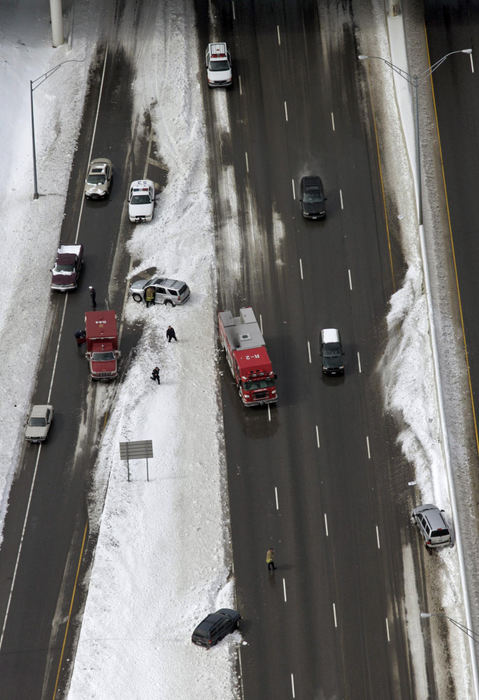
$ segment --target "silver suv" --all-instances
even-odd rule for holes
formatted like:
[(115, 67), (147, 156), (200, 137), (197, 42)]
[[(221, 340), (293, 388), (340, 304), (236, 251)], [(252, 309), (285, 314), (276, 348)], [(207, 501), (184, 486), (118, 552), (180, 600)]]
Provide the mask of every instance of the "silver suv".
[(187, 284), (182, 281), (159, 277), (155, 277), (145, 281), (144, 279), (134, 282), (131, 286), (129, 292), (132, 297), (136, 302), (140, 302), (144, 301), (146, 290), (151, 286), (154, 291), (154, 304), (160, 304), (181, 305), (189, 299), (190, 295), (190, 290)]
[(412, 522), (416, 524), (425, 542), (426, 548), (430, 551), (433, 549), (448, 545), (452, 547), (452, 540), (448, 525), (443, 515), (444, 511), (432, 504), (424, 504), (413, 509), (411, 516)]

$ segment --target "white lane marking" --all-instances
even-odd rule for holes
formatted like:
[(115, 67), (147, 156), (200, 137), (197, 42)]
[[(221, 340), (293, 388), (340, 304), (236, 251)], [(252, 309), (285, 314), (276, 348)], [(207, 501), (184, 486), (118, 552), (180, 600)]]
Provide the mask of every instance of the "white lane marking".
[(239, 91), (240, 97), (243, 93), (242, 88), (242, 84), (241, 75), (238, 75)]
[(390, 642), (390, 636), (389, 629), (388, 620), (386, 617), (385, 621), (386, 625), (386, 629), (387, 637), (388, 642)]
[(261, 333), (263, 334), (263, 328), (262, 315), (260, 312), (259, 316)]
[(338, 625), (337, 624), (336, 607), (334, 601), (333, 603), (333, 607), (334, 625), (336, 629)]
[(348, 269), (348, 273), (349, 285), (351, 292), (353, 288), (352, 285), (352, 278), (351, 271), (352, 270)]
[(271, 422), (271, 411), (269, 403), (267, 406), (268, 421)]
[(339, 190), (340, 198), (340, 202), (341, 210), (344, 210), (344, 204), (343, 200), (342, 189)]
[(320, 448), (320, 444), (319, 431), (317, 424), (315, 427), (316, 431), (316, 438), (318, 450)]
[(232, 10), (233, 20), (236, 20), (235, 7), (235, 5), (234, 0), (232, 0)]
[(274, 491), (275, 489), (275, 498), (276, 510), (279, 510), (279, 499), (278, 490), (276, 486), (275, 485)]
[(332, 126), (332, 130), (335, 131), (335, 125), (334, 114), (335, 113), (331, 112), (331, 118)]
[(294, 700), (295, 696), (295, 691), (294, 676), (292, 672), (291, 675), (291, 681), (292, 697)]
[(283, 580), (283, 591), (284, 601), (286, 604), (287, 600), (286, 583), (284, 577)]
[(370, 445), (369, 440), (369, 438), (370, 437), (366, 436), (366, 443), (367, 449), (368, 459), (371, 459)]
[(245, 152), (245, 156), (246, 168), (247, 173), (249, 173), (249, 165), (248, 154), (249, 153)]
[(25, 532), (29, 514), (34, 487), (36, 482), (36, 478), (42, 446), (39, 443), (32, 481), (30, 489), (24, 521), (18, 550), (8, 598), (3, 625), (0, 637), (0, 650), (1, 650), (8, 618), (14, 587), (24, 540)]
[(362, 369), (360, 355), (360, 354), (358, 350), (357, 355), (358, 365), (359, 373), (362, 373)]
[[(99, 94), (92, 137), (88, 160), (88, 167), (91, 161), (96, 131), (103, 88), (106, 69), (107, 58), (108, 54), (108, 47), (105, 52), (105, 56), (103, 68)], [(79, 232), (85, 197), (82, 196), (75, 238), (74, 243), (77, 244), (78, 240)]]
[(300, 275), (302, 281), (304, 279), (303, 275), (303, 271), (302, 260), (300, 257), (299, 261), (300, 271)]
[(288, 114), (287, 103), (288, 102), (284, 101), (284, 105), (285, 119), (287, 123), (288, 121)]
[(310, 342), (308, 339), (307, 343), (308, 353), (309, 361), (310, 365), (312, 363), (311, 350), (310, 346)]
[(293, 177), (292, 179), (292, 184), (293, 200), (297, 199), (296, 198), (295, 193), (295, 182)]
[(470, 55), (471, 71), (472, 73), (476, 72), (474, 70), (474, 66), (472, 52)]
[(328, 525), (327, 515), (325, 512), (324, 514), (325, 528), (326, 536), (329, 536)]
[(376, 525), (376, 531), (377, 545), (378, 549), (381, 549), (380, 543), (379, 530), (378, 525)]
[(277, 25), (277, 37), (278, 45), (281, 45), (281, 41), (280, 30), (279, 25)]

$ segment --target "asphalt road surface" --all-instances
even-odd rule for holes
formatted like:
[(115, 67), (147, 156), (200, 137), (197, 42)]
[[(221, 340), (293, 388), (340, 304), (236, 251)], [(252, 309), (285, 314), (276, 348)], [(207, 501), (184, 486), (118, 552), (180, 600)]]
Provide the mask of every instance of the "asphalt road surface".
[[(402, 619), (403, 575), (400, 543), (410, 538), (404, 487), (409, 471), (394, 446), (394, 432), (384, 416), (375, 368), (384, 342), (386, 303), (400, 281), (402, 262), (393, 251), (390, 265), (376, 151), (367, 93), (358, 72), (352, 11), (313, 2), (287, 3), (216, 4), (216, 27), (209, 26), (207, 3), (197, 2), (201, 50), (211, 38), (228, 41), (234, 60), (235, 82), (228, 96), (231, 137), (222, 133), (214, 95), (204, 92), (215, 159), (212, 180), (219, 231), (227, 229), (229, 206), (222, 183), (225, 166), (232, 164), (241, 225), (241, 280), (232, 288), (227, 242), (219, 237), (219, 308), (238, 312), (240, 305), (251, 305), (262, 320), (265, 338), (278, 379), (279, 405), (272, 409), (243, 409), (224, 362), (223, 400), (235, 576), (246, 645), (239, 650), (245, 700), (269, 698), (415, 698), (407, 636)], [(324, 222), (303, 221), (297, 200), (300, 177), (305, 174), (320, 174), (326, 187), (328, 216)], [(322, 378), (319, 357), (319, 335), (321, 327), (339, 327), (345, 346), (345, 379)], [(277, 569), (273, 575), (266, 570), (265, 553), (269, 546), (275, 546)], [(430, 697), (437, 697), (429, 660)]]
[[(76, 347), (74, 331), (84, 327), (84, 312), (91, 308), (88, 286), (92, 284), (97, 292), (97, 309), (110, 308), (117, 310), (120, 318), (125, 291), (123, 281), (128, 270), (129, 260), (121, 251), (130, 227), (124, 217), (125, 198), (131, 175), (142, 178), (147, 158), (147, 144), (142, 125), (132, 126), (132, 98), (130, 92), (132, 68), (121, 49), (102, 46), (90, 78), (91, 87), (85, 108), (82, 129), (68, 190), (66, 214), (61, 234), (61, 243), (74, 243), (82, 204), (78, 241), (84, 245), (85, 263), (78, 291), (66, 295), (52, 293), (50, 326), (39, 367), (33, 403), (45, 403), (53, 376), (51, 402), (55, 409), (55, 418), (47, 443), (42, 447), (26, 445), (11, 491), (0, 555), (0, 606), (2, 625), (0, 660), (0, 696), (1, 700), (52, 698), (56, 685), (67, 671), (74, 637), (69, 613), (79, 563), (90, 545), (87, 501), (91, 476), (101, 432), (114, 398), (115, 384), (108, 386), (90, 383), (83, 350)], [(113, 189), (106, 202), (83, 202), (83, 185), (94, 133), (92, 156), (108, 156), (114, 164)], [(129, 353), (134, 344), (135, 329), (125, 329), (121, 343), (123, 369), (127, 365)], [(95, 133), (95, 115), (100, 94), (101, 101)], [(79, 595), (77, 591), (73, 612), (78, 611)]]

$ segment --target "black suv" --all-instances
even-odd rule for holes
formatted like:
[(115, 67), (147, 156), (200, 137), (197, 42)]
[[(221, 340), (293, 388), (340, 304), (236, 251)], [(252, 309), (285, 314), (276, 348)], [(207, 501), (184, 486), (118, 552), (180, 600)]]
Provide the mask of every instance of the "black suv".
[(241, 617), (237, 611), (230, 609), (221, 609), (216, 612), (210, 614), (197, 626), (192, 635), (192, 643), (208, 648), (213, 646), (227, 635), (238, 628)]
[(300, 200), (303, 217), (311, 220), (321, 219), (326, 216), (326, 209), (325, 205), (326, 199), (321, 178), (318, 176), (306, 176), (301, 179), (300, 190)]
[(332, 375), (340, 375), (344, 374), (344, 365), (343, 352), (340, 335), (338, 329), (329, 328), (321, 330), (321, 354), (322, 370), (323, 374)]

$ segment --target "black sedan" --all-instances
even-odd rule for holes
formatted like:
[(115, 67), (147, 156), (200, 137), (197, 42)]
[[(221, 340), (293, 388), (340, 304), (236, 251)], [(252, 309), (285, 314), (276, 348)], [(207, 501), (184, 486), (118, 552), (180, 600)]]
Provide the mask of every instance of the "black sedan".
[(230, 609), (221, 609), (216, 612), (209, 614), (195, 629), (192, 635), (192, 642), (197, 645), (209, 648), (215, 645), (227, 635), (238, 628), (241, 617), (237, 611)]
[(308, 219), (315, 220), (325, 218), (326, 214), (326, 209), (325, 205), (326, 199), (322, 182), (319, 176), (310, 175), (312, 176), (306, 176), (301, 179), (300, 190), (300, 200), (303, 217)]

